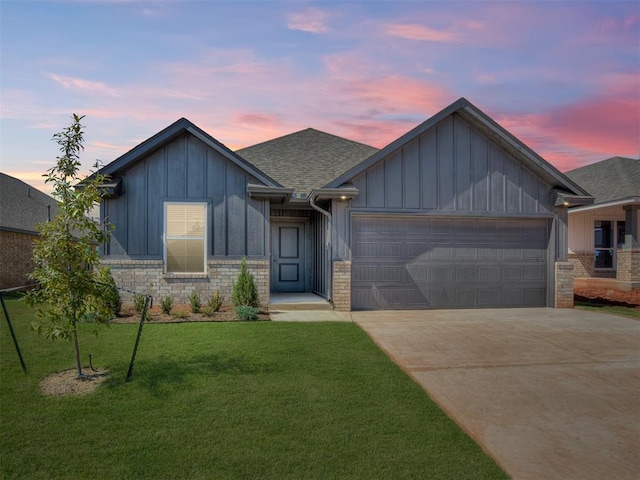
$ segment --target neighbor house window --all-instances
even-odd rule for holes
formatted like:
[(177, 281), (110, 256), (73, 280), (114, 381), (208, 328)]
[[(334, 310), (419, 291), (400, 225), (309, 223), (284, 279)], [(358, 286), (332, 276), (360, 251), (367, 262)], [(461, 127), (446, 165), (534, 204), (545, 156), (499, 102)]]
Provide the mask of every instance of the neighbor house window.
[(196, 203), (166, 202), (164, 210), (164, 218), (165, 272), (170, 273), (204, 273), (206, 261), (206, 221), (207, 203)]
[(596, 220), (594, 226), (595, 264), (595, 268), (600, 269), (611, 269), (616, 267), (616, 248), (622, 248), (625, 238), (625, 221), (614, 221)]

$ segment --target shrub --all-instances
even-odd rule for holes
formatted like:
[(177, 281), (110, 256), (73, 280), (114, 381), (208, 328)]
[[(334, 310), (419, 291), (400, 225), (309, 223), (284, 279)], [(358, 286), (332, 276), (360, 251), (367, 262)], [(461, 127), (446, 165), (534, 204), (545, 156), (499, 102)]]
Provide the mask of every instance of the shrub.
[(105, 307), (115, 316), (119, 315), (122, 307), (122, 301), (114, 279), (110, 271), (109, 267), (104, 267), (98, 269), (98, 276), (97, 280), (100, 284), (104, 292), (100, 301), (104, 302)]
[(243, 306), (258, 307), (258, 293), (254, 281), (254, 277), (248, 270), (246, 264), (246, 258), (242, 258), (241, 267), (237, 282), (233, 283), (232, 300), (233, 307)]
[(218, 312), (221, 307), (224, 301), (224, 296), (221, 296), (219, 292), (218, 291), (214, 291), (208, 301), (207, 306), (208, 308), (212, 310), (212, 312)]
[(199, 313), (201, 306), (200, 294), (196, 291), (195, 291), (193, 292), (192, 292), (189, 298), (190, 304), (190, 308), (191, 312), (195, 314)]
[(144, 308), (146, 297), (144, 294), (133, 293), (134, 306), (135, 310), (139, 315), (141, 315)]
[(235, 307), (236, 316), (237, 316), (239, 320), (246, 321), (253, 321), (257, 320), (259, 311), (261, 311), (258, 308), (246, 305), (240, 305)]
[(183, 310), (179, 310), (171, 314), (174, 318), (184, 319), (188, 317), (189, 315), (189, 313), (187, 311)]
[(160, 301), (160, 305), (161, 309), (164, 314), (169, 314), (172, 308), (173, 308), (173, 304), (174, 300), (172, 296), (169, 295), (161, 297)]

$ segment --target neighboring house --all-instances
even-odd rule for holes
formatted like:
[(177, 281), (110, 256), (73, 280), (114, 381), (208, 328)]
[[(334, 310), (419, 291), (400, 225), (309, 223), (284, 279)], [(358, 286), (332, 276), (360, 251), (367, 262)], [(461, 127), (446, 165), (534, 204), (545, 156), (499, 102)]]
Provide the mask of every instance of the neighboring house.
[(102, 203), (101, 212), (115, 227), (111, 242), (103, 247), (104, 263), (110, 266), (119, 286), (156, 295), (170, 294), (183, 303), (195, 288), (205, 295), (216, 289), (228, 298), (243, 256), (255, 276), (262, 303), (268, 303), (271, 292), (314, 292), (333, 302), (336, 309), (469, 308), (573, 305), (572, 266), (567, 261), (567, 208), (572, 205), (588, 204), (592, 200), (587, 193), (466, 100), (462, 98), (381, 150), (310, 129), (233, 152), (184, 118), (179, 120), (100, 170), (111, 176), (109, 197)]
[(588, 281), (584, 279), (614, 278), (616, 282), (603, 282), (612, 288), (627, 290), (640, 287), (640, 252), (639, 233), (640, 211), (640, 159), (615, 157), (567, 172), (566, 175), (590, 193), (595, 199), (594, 204), (569, 209), (569, 258), (574, 264), (574, 274), (579, 285), (596, 284), (595, 280)]
[(35, 225), (51, 220), (57, 211), (57, 202), (51, 197), (21, 181), (4, 173), (0, 173), (0, 288), (11, 288), (30, 284), (29, 275), (34, 267), (32, 259), (33, 240), (38, 236)]

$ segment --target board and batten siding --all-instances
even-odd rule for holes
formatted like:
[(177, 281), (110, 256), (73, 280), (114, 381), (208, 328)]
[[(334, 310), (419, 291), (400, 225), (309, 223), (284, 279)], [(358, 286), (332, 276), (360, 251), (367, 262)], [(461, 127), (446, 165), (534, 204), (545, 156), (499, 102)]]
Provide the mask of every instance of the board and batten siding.
[(246, 191), (247, 182), (261, 183), (245, 171), (190, 134), (184, 134), (138, 162), (118, 176), (122, 179), (122, 193), (119, 197), (106, 199), (102, 206), (102, 214), (115, 226), (110, 243), (106, 247), (104, 253), (106, 257), (127, 257), (137, 259), (162, 259), (163, 205), (165, 201), (202, 201), (208, 203), (208, 256), (267, 256), (269, 205), (267, 201), (251, 199)]
[(355, 178), (351, 181), (360, 193), (351, 203), (352, 209), (381, 211), (388, 210), (414, 212), (426, 211), (453, 212), (476, 212), (520, 214), (530, 215), (541, 214), (551, 215), (553, 211), (553, 197), (550, 187), (529, 170), (481, 133), (475, 130), (457, 114), (453, 114), (423, 134)]

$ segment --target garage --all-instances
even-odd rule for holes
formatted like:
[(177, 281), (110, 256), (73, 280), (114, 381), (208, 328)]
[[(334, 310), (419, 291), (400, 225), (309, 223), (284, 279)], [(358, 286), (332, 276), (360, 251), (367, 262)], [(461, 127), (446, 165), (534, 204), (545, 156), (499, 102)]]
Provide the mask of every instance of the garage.
[(353, 215), (352, 220), (352, 306), (353, 310), (525, 307), (547, 307), (550, 221), (546, 218), (471, 218), (382, 215)]

